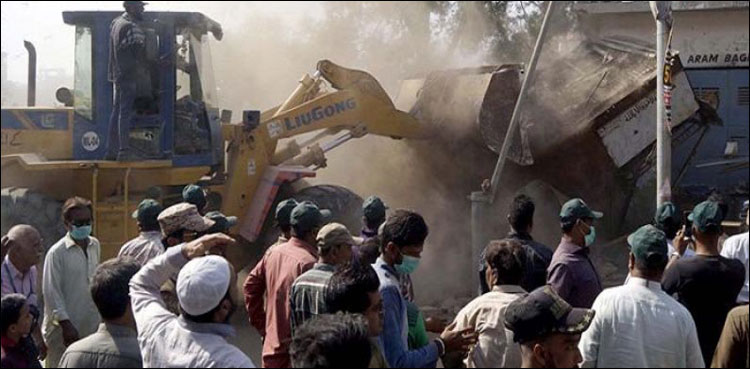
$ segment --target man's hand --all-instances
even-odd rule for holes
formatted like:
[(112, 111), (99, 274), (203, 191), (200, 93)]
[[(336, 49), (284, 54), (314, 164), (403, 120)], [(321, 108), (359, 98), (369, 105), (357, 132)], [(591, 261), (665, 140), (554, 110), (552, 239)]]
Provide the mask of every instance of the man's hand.
[(440, 337), (444, 343), (446, 353), (457, 352), (466, 353), (472, 346), (476, 344), (478, 337), (478, 335), (473, 328), (469, 328), (459, 331), (453, 331), (457, 323), (454, 322), (444, 330)]
[(79, 334), (77, 330), (69, 320), (59, 322), (62, 329), (63, 343), (67, 347), (79, 340)]
[(189, 260), (208, 255), (217, 255), (224, 256), (225, 254), (226, 247), (235, 245), (236, 241), (232, 238), (226, 235), (219, 233), (216, 234), (206, 235), (185, 244), (182, 248), (183, 255)]
[(690, 242), (690, 240), (685, 237), (686, 228), (683, 224), (683, 226), (677, 233), (673, 241), (673, 245), (675, 249), (679, 254), (681, 256), (683, 256)]

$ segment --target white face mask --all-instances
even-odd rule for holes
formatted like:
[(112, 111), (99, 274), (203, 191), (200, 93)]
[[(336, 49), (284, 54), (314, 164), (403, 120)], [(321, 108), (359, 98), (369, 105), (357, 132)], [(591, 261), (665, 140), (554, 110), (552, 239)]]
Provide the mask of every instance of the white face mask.
[(582, 221), (583, 220), (578, 220), (583, 224), (585, 224), (589, 227), (589, 231), (586, 235), (585, 233), (584, 236), (585, 244), (587, 247), (592, 245), (596, 239), (596, 235), (595, 228), (593, 225), (589, 225)]
[(586, 246), (591, 246), (594, 242), (596, 238), (595, 226), (590, 226), (590, 232), (585, 237), (585, 242)]

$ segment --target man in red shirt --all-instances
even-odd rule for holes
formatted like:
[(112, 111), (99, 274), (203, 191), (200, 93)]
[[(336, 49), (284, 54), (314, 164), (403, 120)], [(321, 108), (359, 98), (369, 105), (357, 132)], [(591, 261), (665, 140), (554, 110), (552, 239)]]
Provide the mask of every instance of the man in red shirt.
[(292, 210), (290, 220), (292, 228), (292, 238), (287, 242), (269, 249), (264, 256), (247, 277), (244, 286), (245, 301), (251, 324), (258, 330), (263, 339), (262, 366), (266, 368), (277, 368), (290, 367), (289, 347), (291, 339), (289, 295), (291, 287), (296, 278), (313, 267), (318, 258), (316, 243), (317, 233), (330, 215), (328, 210), (319, 210), (313, 202), (306, 201), (299, 204)]

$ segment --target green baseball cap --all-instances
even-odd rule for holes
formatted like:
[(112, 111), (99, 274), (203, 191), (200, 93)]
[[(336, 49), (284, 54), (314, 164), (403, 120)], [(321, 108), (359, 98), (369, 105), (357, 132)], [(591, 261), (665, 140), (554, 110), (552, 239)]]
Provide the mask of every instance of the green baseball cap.
[(288, 199), (282, 201), (277, 205), (276, 210), (275, 216), (277, 223), (281, 226), (289, 226), (291, 221), (291, 214), (293, 210), (299, 203), (294, 199)]
[(186, 202), (195, 205), (199, 211), (205, 207), (207, 201), (206, 200), (205, 194), (202, 188), (193, 184), (185, 186), (182, 193), (183, 199)]
[(714, 226), (720, 228), (721, 224), (724, 219), (724, 215), (721, 210), (719, 203), (712, 201), (704, 201), (696, 206), (688, 217), (688, 218), (699, 231), (706, 232), (708, 228)]
[(674, 224), (679, 224), (680, 220), (678, 216), (678, 209), (673, 203), (669, 202), (665, 202), (657, 208), (654, 217), (654, 224), (660, 225), (664, 225), (671, 221)]
[(627, 240), (630, 250), (637, 259), (647, 262), (647, 265), (652, 265), (652, 263), (665, 263), (668, 259), (668, 247), (665, 233), (652, 225), (646, 225), (641, 227), (633, 233), (628, 236)]
[(147, 225), (157, 225), (158, 221), (157, 219), (159, 214), (163, 211), (163, 207), (156, 200), (152, 199), (144, 199), (138, 206), (136, 210), (132, 214), (132, 218), (137, 220), (140, 224)]
[(603, 217), (603, 213), (596, 211), (592, 211), (583, 200), (579, 198), (574, 199), (570, 200), (564, 204), (561, 210), (560, 216), (561, 220), (566, 221), (573, 221), (579, 219), (585, 219), (589, 218), (594, 219), (599, 219)]
[(234, 216), (226, 216), (218, 211), (213, 211), (206, 214), (205, 217), (214, 221), (215, 222), (214, 226), (209, 229), (206, 233), (221, 233), (226, 232), (232, 227), (236, 225), (238, 221), (238, 218)]
[(291, 225), (299, 228), (303, 230), (311, 230), (320, 227), (330, 218), (331, 212), (328, 210), (320, 210), (317, 205), (310, 201), (303, 201), (296, 206), (291, 212), (290, 221)]
[(373, 220), (384, 219), (386, 215), (386, 211), (388, 208), (384, 202), (380, 198), (376, 196), (370, 196), (364, 201), (363, 206), (363, 213), (365, 217), (369, 220)]

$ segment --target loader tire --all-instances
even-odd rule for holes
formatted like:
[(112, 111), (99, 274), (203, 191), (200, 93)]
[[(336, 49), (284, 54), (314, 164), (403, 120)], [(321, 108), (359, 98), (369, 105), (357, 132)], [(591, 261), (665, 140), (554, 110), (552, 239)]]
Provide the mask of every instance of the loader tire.
[(41, 193), (24, 188), (9, 187), (1, 190), (2, 223), (0, 227), (4, 235), (12, 227), (19, 224), (26, 224), (35, 227), (40, 233), (43, 239), (43, 244), (46, 251), (61, 238), (65, 233), (61, 212), (62, 203), (51, 198)]
[(345, 225), (354, 236), (358, 235), (362, 226), (362, 198), (351, 191), (341, 186), (329, 185), (310, 186), (296, 192), (289, 183), (285, 183), (281, 187), (264, 224), (260, 237), (255, 242), (256, 247), (245, 247), (239, 248), (235, 255), (231, 255), (230, 259), (237, 270), (251, 269), (267, 249), (277, 242), (281, 231), (275, 225), (275, 209), (279, 202), (291, 198), (301, 201), (312, 201), (321, 208), (331, 210), (332, 216), (331, 222), (337, 222)]
[(305, 188), (295, 194), (294, 197), (298, 202), (305, 201), (311, 201), (317, 205), (320, 209), (329, 209), (332, 213), (332, 218), (328, 221), (340, 223), (347, 227), (354, 236), (358, 235), (362, 227), (362, 220), (363, 214), (362, 209), (363, 199), (352, 191), (344, 187), (333, 185), (319, 185)]
[(363, 200), (358, 195), (343, 187), (332, 185), (325, 185), (311, 186), (295, 192), (290, 185), (286, 184), (282, 187), (275, 201), (267, 218), (261, 237), (259, 241), (263, 250), (276, 242), (280, 234), (279, 228), (274, 227), (275, 222), (274, 220), (275, 210), (278, 203), (286, 199), (293, 198), (299, 202), (304, 201), (311, 201), (317, 205), (322, 209), (329, 209), (332, 213), (332, 219), (328, 222), (337, 222), (346, 226), (353, 235), (358, 235), (361, 229), (362, 215), (362, 206)]

